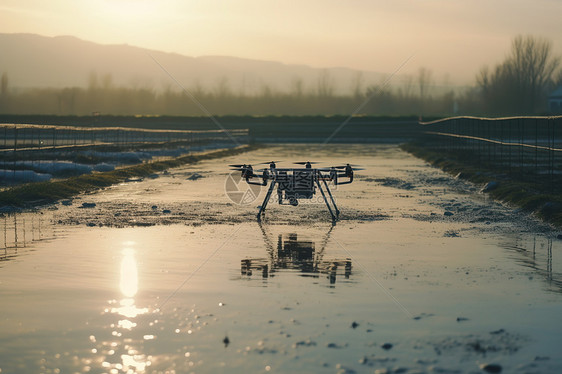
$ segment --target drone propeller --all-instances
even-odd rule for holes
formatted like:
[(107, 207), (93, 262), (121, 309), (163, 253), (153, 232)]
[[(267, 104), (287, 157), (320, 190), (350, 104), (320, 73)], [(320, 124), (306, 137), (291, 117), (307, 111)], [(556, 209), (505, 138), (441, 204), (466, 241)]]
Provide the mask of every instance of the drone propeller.
[(240, 168), (245, 167), (248, 165), (244, 164), (233, 164), (228, 166), (233, 167)]
[(256, 165), (260, 165), (264, 164), (262, 165), (268, 164), (282, 162), (282, 160), (277, 160), (279, 161), (271, 161), (259, 163)]
[(304, 165), (308, 163), (311, 164), (317, 164), (320, 162), (311, 162), (308, 161), (304, 162), (294, 162), (294, 164), (297, 164)]
[(362, 169), (358, 169), (355, 167), (360, 166), (362, 165), (352, 164), (349, 164), (345, 165), (333, 166), (333, 168), (338, 169), (345, 169), (348, 165), (352, 167), (354, 171), (355, 170), (364, 170)]

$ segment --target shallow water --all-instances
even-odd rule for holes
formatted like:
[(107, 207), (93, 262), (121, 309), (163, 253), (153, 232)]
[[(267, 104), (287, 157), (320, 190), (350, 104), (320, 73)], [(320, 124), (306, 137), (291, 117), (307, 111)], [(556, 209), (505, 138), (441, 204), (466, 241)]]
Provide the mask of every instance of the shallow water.
[[(548, 226), (487, 199), (474, 186), (448, 176), (391, 146), (328, 147), (292, 146), (263, 149), (246, 155), (174, 169), (156, 179), (128, 183), (75, 199), (70, 206), (60, 205), (48, 211), (0, 216), (0, 300), (0, 368), (3, 373), (230, 372), (284, 372), (369, 373), (386, 368), (390, 372), (480, 372), (480, 364), (499, 363), (505, 372), (556, 372), (561, 370), (562, 325), (557, 321), (562, 311), (562, 242)], [(343, 216), (334, 227), (323, 204), (302, 204), (295, 208), (271, 202), (262, 226), (254, 218), (264, 193), (249, 205), (237, 206), (225, 196), (226, 164), (268, 162), (271, 158), (304, 162), (308, 156), (325, 164), (350, 162), (365, 166), (352, 185), (340, 186), (333, 192)], [(195, 172), (203, 178), (190, 178)]]

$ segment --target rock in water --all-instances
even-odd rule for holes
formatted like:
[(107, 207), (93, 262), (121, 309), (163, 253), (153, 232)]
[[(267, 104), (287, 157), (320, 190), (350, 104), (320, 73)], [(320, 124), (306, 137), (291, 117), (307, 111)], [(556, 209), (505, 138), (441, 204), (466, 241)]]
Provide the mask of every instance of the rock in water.
[(488, 373), (500, 373), (502, 372), (502, 368), (501, 365), (492, 363), (490, 364), (482, 364), (480, 365), (480, 369)]
[(495, 189), (499, 186), (499, 183), (495, 181), (491, 181), (484, 186), (481, 191), (483, 192), (487, 192), (491, 191)]

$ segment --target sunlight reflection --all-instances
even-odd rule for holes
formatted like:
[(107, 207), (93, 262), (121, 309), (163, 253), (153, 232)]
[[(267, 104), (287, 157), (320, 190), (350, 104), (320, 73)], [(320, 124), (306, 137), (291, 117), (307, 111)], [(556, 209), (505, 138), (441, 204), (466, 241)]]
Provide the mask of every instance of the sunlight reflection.
[[(111, 309), (111, 313), (117, 313), (128, 318), (134, 318), (140, 315), (148, 312), (148, 308), (136, 308), (134, 297), (138, 291), (138, 268), (134, 249), (127, 247), (122, 250), (123, 256), (120, 269), (120, 281), (119, 285), (121, 292), (125, 298), (119, 301), (120, 306)], [(120, 321), (120, 326), (129, 330), (136, 326), (136, 324), (130, 321)], [(126, 242), (127, 245), (133, 245), (135, 242)]]
[(138, 291), (138, 273), (137, 264), (136, 260), (134, 256), (134, 250), (130, 248), (125, 248), (123, 251), (123, 258), (121, 263), (121, 267), (120, 290), (124, 296), (130, 298), (136, 295)]
[[(116, 324), (111, 324), (110, 327), (114, 329), (111, 333), (115, 340), (105, 343), (105, 356), (103, 359), (102, 368), (109, 369), (108, 373), (117, 373), (121, 372), (132, 373), (142, 373), (146, 371), (147, 367), (151, 365), (151, 356), (147, 356), (139, 352), (135, 347), (131, 346), (135, 340), (133, 331), (142, 323), (134, 318), (149, 312), (149, 308), (140, 308), (136, 306), (135, 297), (139, 290), (138, 264), (135, 256), (134, 241), (127, 241), (123, 243), (122, 257), (120, 267), (119, 289), (123, 297), (120, 301), (110, 299), (109, 303), (114, 305), (111, 309), (107, 309), (112, 313), (126, 318), (119, 318)], [(146, 340), (155, 339), (155, 335), (142, 335), (142, 341)]]

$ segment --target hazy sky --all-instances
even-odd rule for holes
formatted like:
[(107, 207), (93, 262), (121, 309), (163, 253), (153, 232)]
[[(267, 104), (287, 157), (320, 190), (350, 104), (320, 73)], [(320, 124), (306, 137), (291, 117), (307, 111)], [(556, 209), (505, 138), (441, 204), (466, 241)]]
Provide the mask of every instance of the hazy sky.
[(546, 37), (552, 41), (556, 54), (562, 54), (562, 0), (556, 0), (277, 0), (47, 0), (0, 0), (0, 32), (18, 32), (35, 33), (48, 36), (69, 35), (104, 44), (128, 44), (192, 56), (225, 55), (322, 67), (341, 66), (388, 73), (392, 72), (410, 56), (416, 54), (400, 72), (415, 74), (421, 66), (431, 69), (438, 83), (448, 77), (452, 83), (471, 83), (482, 66), (501, 62), (509, 50), (511, 41), (516, 34), (529, 34)]

